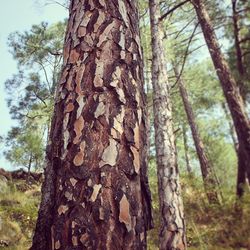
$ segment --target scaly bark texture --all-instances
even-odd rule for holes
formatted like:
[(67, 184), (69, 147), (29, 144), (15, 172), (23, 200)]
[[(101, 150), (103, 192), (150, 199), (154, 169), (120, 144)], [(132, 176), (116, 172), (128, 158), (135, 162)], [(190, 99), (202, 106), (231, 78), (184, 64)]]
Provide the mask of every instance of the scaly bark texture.
[(158, 188), (160, 207), (161, 225), (159, 234), (160, 240), (160, 249), (175, 250), (181, 250), (186, 249), (185, 224), (184, 219), (183, 206), (181, 194), (181, 188), (179, 180), (179, 174), (177, 164), (175, 144), (172, 121), (172, 109), (170, 100), (169, 85), (165, 66), (166, 62), (164, 56), (164, 51), (162, 41), (163, 37), (159, 27), (158, 19), (159, 17), (159, 2), (155, 0), (150, 0), (149, 2), (152, 40), (152, 53), (153, 57), (152, 62), (152, 73), (153, 95), (154, 122), (155, 132), (155, 139), (157, 162)]
[(207, 195), (209, 203), (213, 204), (214, 203), (219, 203), (219, 196), (217, 192), (218, 188), (217, 182), (211, 166), (210, 165), (208, 158), (205, 152), (204, 145), (200, 136), (198, 128), (196, 124), (195, 116), (190, 102), (188, 96), (188, 95), (183, 79), (178, 75), (180, 74), (177, 67), (173, 64), (174, 70), (176, 78), (179, 79), (178, 82), (180, 94), (183, 102), (185, 111), (187, 116), (189, 125), (191, 129), (192, 135), (200, 165), (205, 191)]
[(70, 4), (70, 14), (64, 48), (64, 62), (56, 99), (54, 118), (51, 127), (50, 144), (47, 155), (48, 163), (45, 174), (46, 178), (42, 192), (42, 199), (32, 249), (41, 249), (45, 250), (56, 249), (146, 249), (146, 231), (152, 227), (151, 206), (151, 200), (147, 177), (147, 147), (145, 109), (145, 98), (143, 90), (142, 61), (139, 33), (137, 8), (135, 1), (115, 0), (72, 0)]
[[(203, 0), (191, 0), (195, 8), (199, 22), (201, 26), (211, 57), (219, 79), (233, 120), (241, 152), (240, 151), (241, 157), (240, 155), (239, 161), (245, 163), (250, 163), (250, 127), (249, 121), (244, 107), (244, 104), (235, 80), (232, 75), (229, 69), (228, 65), (223, 56), (212, 25), (208, 14), (205, 7)], [(247, 164), (246, 169), (247, 175), (250, 176), (250, 164)]]

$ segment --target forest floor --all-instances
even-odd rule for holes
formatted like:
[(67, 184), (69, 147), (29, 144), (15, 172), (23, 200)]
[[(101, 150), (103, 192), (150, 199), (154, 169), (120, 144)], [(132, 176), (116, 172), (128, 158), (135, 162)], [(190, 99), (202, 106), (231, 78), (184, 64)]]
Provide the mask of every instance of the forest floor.
[[(225, 201), (222, 206), (209, 206), (206, 202), (206, 198), (198, 186), (197, 182), (192, 181), (197, 186), (189, 186), (190, 181), (185, 178), (182, 180), (183, 186), (184, 203), (187, 225), (187, 238), (189, 250), (250, 250), (250, 215), (250, 199), (242, 205), (241, 216), (238, 210), (236, 213), (232, 201)], [(27, 250), (31, 244), (32, 236), (37, 216), (37, 212), (40, 200), (40, 191), (41, 185), (38, 181), (28, 185), (26, 181), (21, 179), (9, 181), (0, 174), (0, 250)], [(159, 221), (155, 219), (155, 229), (151, 230), (148, 235), (148, 250), (154, 250), (158, 249), (158, 229)], [(153, 199), (154, 217), (159, 219), (158, 212), (156, 186), (155, 182), (151, 183), (151, 187)]]
[(37, 212), (40, 200), (40, 183), (27, 184), (26, 180), (22, 180), (6, 181), (0, 174), (0, 249), (13, 250), (23, 250), (28, 249), (31, 243), (32, 236), (37, 216)]

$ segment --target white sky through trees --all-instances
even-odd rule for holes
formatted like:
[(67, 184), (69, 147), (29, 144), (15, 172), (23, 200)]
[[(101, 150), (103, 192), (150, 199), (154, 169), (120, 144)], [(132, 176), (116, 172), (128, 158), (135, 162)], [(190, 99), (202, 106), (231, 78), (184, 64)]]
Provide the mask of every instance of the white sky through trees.
[[(16, 63), (9, 51), (7, 44), (7, 39), (10, 33), (17, 31), (23, 32), (30, 29), (33, 24), (38, 24), (44, 21), (50, 24), (60, 21), (64, 20), (68, 15), (67, 10), (57, 4), (46, 4), (47, 2), (51, 2), (53, 1), (39, 0), (15, 0), (7, 1), (1, 0), (0, 19), (0, 53), (1, 57), (0, 64), (0, 108), (1, 112), (0, 125), (0, 135), (5, 136), (12, 126), (15, 125), (15, 121), (10, 119), (9, 110), (6, 103), (6, 97), (4, 88), (4, 84), (7, 79), (17, 72), (17, 68)], [(0, 168), (13, 169), (10, 163), (4, 159), (3, 153), (4, 145), (0, 144)]]

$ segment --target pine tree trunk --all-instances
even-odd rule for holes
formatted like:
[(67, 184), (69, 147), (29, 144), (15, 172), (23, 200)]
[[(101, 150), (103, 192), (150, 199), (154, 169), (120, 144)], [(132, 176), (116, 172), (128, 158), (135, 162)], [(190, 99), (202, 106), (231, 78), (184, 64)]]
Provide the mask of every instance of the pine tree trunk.
[(230, 134), (233, 142), (234, 147), (236, 154), (238, 151), (238, 144), (235, 132), (234, 126), (231, 119), (230, 114), (227, 107), (225, 103), (222, 103), (222, 108), (224, 111), (226, 118), (228, 122)]
[(35, 232), (32, 249), (36, 250), (65, 249), (146, 249), (146, 231), (152, 227), (151, 206), (151, 200), (147, 176), (147, 147), (145, 107), (145, 96), (143, 90), (142, 57), (141, 53), (136, 3), (123, 0), (98, 1), (72, 0), (70, 6), (70, 14), (65, 41), (63, 70), (58, 88), (54, 115), (50, 135), (50, 146), (47, 151), (48, 164), (45, 173), (45, 180), (42, 190), (42, 200)]
[(246, 167), (247, 175), (250, 176), (250, 125), (245, 109), (244, 104), (235, 80), (232, 75), (229, 69), (228, 65), (223, 56), (212, 25), (204, 4), (203, 0), (191, 0), (195, 8), (199, 22), (201, 26), (211, 57), (219, 79), (233, 120), (237, 136), (241, 151), (240, 154), (242, 154), (240, 161), (248, 163)]
[[(242, 97), (244, 101), (245, 104), (246, 102), (246, 96), (247, 94), (245, 90), (245, 86), (244, 82), (245, 78), (245, 68), (244, 66), (242, 52), (240, 44), (240, 40), (239, 15), (237, 9), (237, 0), (232, 0), (232, 11), (233, 15), (232, 17), (233, 21), (234, 35), (234, 42), (236, 55), (236, 59), (238, 72), (238, 77), (237, 84), (239, 88)], [(246, 171), (247, 171), (248, 163), (250, 166), (250, 164), (244, 156), (244, 146), (240, 144), (237, 151), (238, 155), (238, 168), (237, 183), (236, 192), (238, 197), (242, 197), (242, 196), (244, 192), (244, 188), (247, 182), (246, 181), (247, 176)]]
[(185, 124), (183, 124), (183, 126), (181, 127), (183, 127), (182, 131), (183, 135), (183, 141), (185, 154), (185, 158), (187, 170), (188, 174), (191, 174), (192, 173), (192, 169), (190, 163), (188, 152), (188, 145), (186, 132), (187, 132)]
[(178, 82), (180, 94), (184, 105), (184, 107), (188, 120), (195, 146), (201, 169), (201, 171), (203, 179), (205, 191), (207, 195), (209, 202), (209, 203), (214, 204), (212, 203), (218, 204), (219, 202), (219, 197), (217, 191), (218, 187), (217, 186), (217, 182), (214, 176), (213, 170), (209, 163), (208, 157), (207, 156), (205, 152), (204, 145), (201, 139), (198, 128), (196, 124), (195, 116), (190, 102), (188, 98), (188, 94), (183, 81), (181, 77), (178, 75), (180, 74), (177, 67), (173, 64), (176, 78), (180, 80)]
[(246, 94), (244, 90), (244, 81), (243, 83), (245, 72), (245, 68), (244, 66), (242, 52), (240, 44), (240, 36), (239, 19), (239, 15), (237, 9), (237, 0), (232, 0), (232, 9), (233, 17), (232, 15), (233, 20), (234, 36), (234, 41), (236, 56), (237, 67), (239, 75), (239, 81), (238, 85), (240, 89), (241, 94), (244, 100), (245, 100), (246, 96)]
[(152, 73), (153, 95), (154, 122), (155, 134), (155, 140), (157, 163), (158, 187), (160, 207), (161, 225), (159, 236), (160, 236), (160, 249), (177, 249), (181, 250), (186, 249), (185, 224), (184, 220), (182, 199), (181, 194), (181, 189), (179, 179), (179, 174), (177, 165), (176, 152), (172, 120), (172, 109), (170, 99), (169, 86), (165, 66), (166, 62), (165, 61), (162, 40), (163, 37), (158, 24), (159, 12), (159, 2), (156, 0), (150, 0), (149, 2), (152, 40), (152, 53), (153, 57), (152, 62)]

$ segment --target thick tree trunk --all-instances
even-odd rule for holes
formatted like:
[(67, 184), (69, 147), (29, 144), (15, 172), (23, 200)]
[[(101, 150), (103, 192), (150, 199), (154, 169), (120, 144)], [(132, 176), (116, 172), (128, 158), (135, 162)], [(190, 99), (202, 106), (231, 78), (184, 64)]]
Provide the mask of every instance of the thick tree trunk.
[(147, 177), (147, 147), (145, 109), (145, 98), (143, 90), (142, 57), (141, 53), (136, 3), (123, 0), (98, 1), (72, 0), (70, 6), (70, 14), (65, 41), (64, 54), (64, 63), (57, 95), (53, 120), (51, 128), (50, 139), (51, 145), (47, 152), (48, 163), (45, 174), (45, 181), (42, 192), (42, 199), (32, 249), (139, 249), (146, 249), (146, 231), (152, 227), (151, 206), (151, 200)]
[(206, 41), (215, 68), (223, 90), (225, 96), (227, 101), (228, 106), (232, 116), (236, 132), (242, 155), (240, 161), (248, 163), (246, 167), (247, 174), (250, 175), (250, 124), (245, 110), (243, 101), (238, 89), (237, 85), (229, 69), (228, 65), (223, 56), (212, 25), (208, 14), (205, 7), (203, 0), (191, 0), (194, 6)]
[(191, 174), (192, 173), (192, 169), (190, 163), (190, 161), (188, 153), (188, 145), (186, 132), (187, 132), (185, 124), (181, 127), (183, 127), (182, 129), (183, 137), (183, 141), (185, 154), (185, 158), (187, 170), (188, 174)]
[(181, 194), (181, 189), (179, 179), (179, 174), (177, 164), (175, 144), (172, 121), (172, 109), (170, 99), (169, 87), (165, 65), (164, 52), (162, 42), (162, 34), (160, 31), (158, 22), (159, 14), (159, 4), (158, 0), (150, 0), (149, 2), (152, 40), (152, 52), (153, 56), (152, 63), (153, 102), (155, 135), (155, 139), (157, 162), (158, 188), (160, 205), (161, 225), (159, 236), (160, 236), (160, 249), (177, 249), (181, 250), (186, 249), (185, 224), (184, 220), (182, 199)]
[[(243, 55), (240, 44), (240, 36), (239, 19), (239, 15), (237, 9), (237, 0), (232, 0), (233, 25), (234, 29), (234, 42), (235, 46), (236, 58), (238, 73), (238, 77), (237, 84), (239, 88), (242, 97), (244, 101), (245, 104), (246, 102), (246, 98), (247, 94), (245, 90), (245, 86), (244, 82), (245, 78), (245, 73), (246, 73), (243, 61)], [(250, 164), (247, 160), (244, 155), (244, 147), (240, 143), (237, 151), (238, 155), (238, 168), (237, 185), (236, 192), (238, 196), (238, 197), (242, 197), (246, 183), (247, 173), (246, 173), (248, 166), (246, 165)]]
[(188, 98), (188, 94), (183, 81), (181, 77), (178, 75), (180, 74), (177, 67), (173, 64), (176, 78), (180, 80), (178, 82), (180, 94), (184, 105), (184, 107), (188, 120), (195, 146), (201, 169), (201, 171), (203, 179), (205, 191), (207, 195), (209, 202), (209, 203), (213, 204), (214, 203), (218, 204), (219, 202), (219, 197), (217, 191), (218, 189), (217, 182), (214, 175), (212, 167), (210, 166), (208, 158), (205, 152), (204, 146), (200, 136), (198, 128), (196, 124), (195, 116), (190, 102)]

